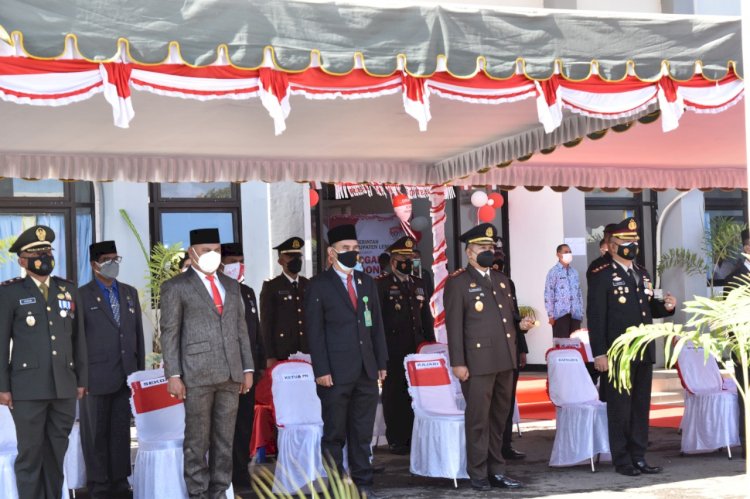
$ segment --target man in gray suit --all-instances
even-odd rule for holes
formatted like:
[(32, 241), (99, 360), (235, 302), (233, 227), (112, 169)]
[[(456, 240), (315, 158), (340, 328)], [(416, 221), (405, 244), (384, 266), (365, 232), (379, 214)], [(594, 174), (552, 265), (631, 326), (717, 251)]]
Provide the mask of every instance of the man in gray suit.
[(189, 498), (224, 498), (232, 477), (232, 449), (239, 394), (248, 392), (252, 386), (254, 367), (243, 303), (238, 281), (216, 272), (221, 262), (221, 250), (218, 229), (197, 229), (190, 232), (190, 246), (188, 250), (192, 268), (164, 283), (161, 289), (161, 337), (165, 374), (168, 378), (168, 392), (185, 402), (184, 475)]
[[(76, 287), (72, 282), (50, 275), (55, 267), (51, 244), (55, 238), (54, 232), (48, 226), (36, 225), (23, 232), (11, 247), (9, 252), (18, 254), (18, 262), (28, 276), (4, 282), (0, 288), (0, 405), (8, 406), (14, 419), (18, 443), (18, 454), (14, 466), (19, 499), (60, 499), (63, 485), (63, 459), (68, 446), (68, 437), (75, 420), (76, 399), (84, 396), (87, 384), (86, 341), (81, 317), (77, 308), (79, 302)], [(8, 428), (0, 428), (3, 433)]]
[(85, 460), (88, 489), (91, 499), (105, 499), (128, 496), (129, 485), (127, 479), (131, 472), (130, 459), (130, 418), (129, 391), (126, 381), (128, 374), (144, 369), (145, 353), (141, 311), (137, 289), (117, 280), (121, 260), (114, 241), (102, 241), (90, 245), (90, 261), (94, 275), (93, 279), (78, 290), (80, 299), (79, 309), (88, 335), (88, 347), (89, 385), (88, 396), (82, 400), (80, 405), (81, 423), (81, 439)]

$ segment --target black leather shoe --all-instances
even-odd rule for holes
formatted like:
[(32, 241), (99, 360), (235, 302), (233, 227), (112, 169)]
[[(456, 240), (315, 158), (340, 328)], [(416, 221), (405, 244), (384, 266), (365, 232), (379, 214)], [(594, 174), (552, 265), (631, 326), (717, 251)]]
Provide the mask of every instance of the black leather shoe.
[(389, 451), (391, 454), (398, 455), (405, 455), (409, 453), (410, 449), (411, 448), (407, 445), (393, 444), (389, 445)]
[(523, 483), (520, 482), (503, 475), (497, 474), (495, 475), (490, 475), (488, 480), (491, 486), (493, 487), (509, 489), (519, 489), (524, 487)]
[(504, 459), (511, 460), (520, 460), (525, 458), (526, 454), (522, 452), (518, 451), (511, 447), (507, 448), (503, 448), (501, 452)]
[(663, 468), (659, 466), (651, 466), (643, 459), (639, 459), (641, 460), (634, 461), (633, 466), (637, 469), (642, 473), (647, 474), (657, 474), (662, 472)]
[(373, 464), (372, 466), (372, 470), (373, 474), (381, 474), (385, 472), (386, 467), (383, 465), (377, 465)]
[(641, 471), (635, 467), (631, 465), (622, 465), (615, 467), (615, 471), (620, 474), (627, 476), (639, 476), (641, 473)]
[(370, 486), (362, 486), (358, 488), (361, 497), (369, 499), (387, 499), (387, 496), (379, 494), (376, 494)]
[(492, 488), (488, 479), (471, 479), (470, 481), (472, 489), (479, 491), (484, 491), (482, 492), (490, 491)]

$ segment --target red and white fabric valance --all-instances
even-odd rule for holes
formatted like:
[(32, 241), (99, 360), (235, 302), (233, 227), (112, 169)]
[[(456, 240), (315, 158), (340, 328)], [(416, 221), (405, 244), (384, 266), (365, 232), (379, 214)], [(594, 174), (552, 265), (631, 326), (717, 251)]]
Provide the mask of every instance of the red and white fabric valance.
[(182, 64), (146, 65), (108, 62), (102, 63), (64, 59), (45, 61), (22, 57), (0, 57), (0, 99), (21, 104), (57, 106), (82, 101), (101, 91), (112, 107), (115, 126), (127, 128), (135, 115), (131, 95), (131, 89), (165, 96), (199, 100), (259, 98), (273, 120), (277, 136), (285, 130), (285, 121), (292, 109), (290, 96), (296, 95), (311, 99), (362, 99), (402, 92), (405, 112), (417, 120), (420, 130), (426, 130), (430, 118), (430, 97), (435, 96), (480, 105), (495, 105), (531, 98), (537, 99), (538, 120), (549, 134), (561, 125), (564, 109), (593, 118), (614, 119), (635, 116), (657, 102), (662, 112), (663, 131), (675, 130), (685, 110), (703, 113), (719, 113), (740, 100), (744, 89), (743, 81), (732, 71), (716, 82), (697, 75), (686, 81), (674, 81), (665, 69), (662, 77), (654, 81), (643, 81), (633, 75), (619, 81), (607, 81), (594, 74), (584, 81), (571, 81), (557, 74), (546, 80), (533, 80), (521, 73), (505, 79), (496, 79), (479, 69), (472, 78), (458, 78), (444, 70), (427, 77), (417, 77), (400, 70), (388, 76), (372, 76), (360, 67), (341, 75), (328, 74), (319, 67), (311, 67), (301, 72), (289, 73), (276, 69), (269, 62), (269, 67), (245, 70), (229, 65), (193, 67)]

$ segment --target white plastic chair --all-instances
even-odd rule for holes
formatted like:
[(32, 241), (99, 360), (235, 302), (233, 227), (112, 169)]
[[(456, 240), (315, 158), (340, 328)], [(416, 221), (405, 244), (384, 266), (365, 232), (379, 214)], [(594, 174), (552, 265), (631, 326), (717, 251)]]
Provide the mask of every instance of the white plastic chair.
[[(423, 354), (442, 354), (446, 361), (446, 365), (450, 367), (450, 361), (449, 350), (447, 344), (436, 342), (427, 342), (419, 345), (416, 353)], [(460, 381), (453, 375), (452, 370), (448, 368), (449, 375), (456, 399), (456, 404), (459, 409), (465, 410), (466, 404), (464, 396), (461, 387)]]
[(591, 349), (588, 329), (583, 328), (575, 331), (570, 335), (571, 339), (576, 339), (580, 341), (580, 347), (578, 348), (583, 358), (584, 362), (589, 363), (594, 362), (594, 357)]
[(447, 361), (444, 355), (439, 353), (430, 354), (412, 354), (405, 357), (404, 362), (415, 417), (411, 441), (410, 472), (416, 475), (454, 479), (454, 487), (458, 478), (468, 478), (466, 471), (466, 452), (464, 411), (458, 408), (453, 387), (451, 383)]
[(569, 348), (549, 349), (546, 355), (548, 374), (548, 392), (550, 399), (556, 407), (556, 432), (550, 460), (550, 466), (571, 466), (590, 461), (592, 472), (595, 471), (594, 456), (609, 461), (610, 455), (606, 403), (599, 401), (598, 393), (586, 368), (580, 353), (577, 349)]
[(680, 352), (677, 363), (678, 374), (685, 390), (685, 402), (684, 413), (681, 425), (682, 433), (681, 452), (686, 453), (712, 452), (725, 446), (729, 459), (732, 459), (731, 446), (740, 445), (738, 424), (739, 414), (736, 385), (725, 385), (714, 356), (710, 356), (706, 359), (704, 349), (696, 346), (688, 341)]
[(271, 372), (272, 380), (272, 392), (278, 430), (278, 455), (275, 472), (273, 492), (280, 494), (295, 494), (297, 491), (307, 489), (308, 483), (315, 483), (316, 478), (326, 476), (321, 453), (321, 440), (323, 433), (323, 427), (321, 403), (317, 395), (314, 374), (311, 364), (300, 360), (291, 360), (282, 362), (274, 366)]

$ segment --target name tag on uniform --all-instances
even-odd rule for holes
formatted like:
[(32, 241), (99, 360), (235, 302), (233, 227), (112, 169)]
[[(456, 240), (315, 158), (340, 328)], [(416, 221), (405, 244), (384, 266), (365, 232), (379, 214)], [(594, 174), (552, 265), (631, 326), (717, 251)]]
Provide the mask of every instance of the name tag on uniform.
[(372, 322), (372, 318), (371, 311), (368, 309), (364, 311), (364, 315), (365, 325), (367, 327), (372, 327), (373, 323)]
[(19, 304), (22, 305), (26, 305), (35, 304), (36, 302), (36, 298), (34, 297), (31, 297), (27, 298), (19, 300)]

